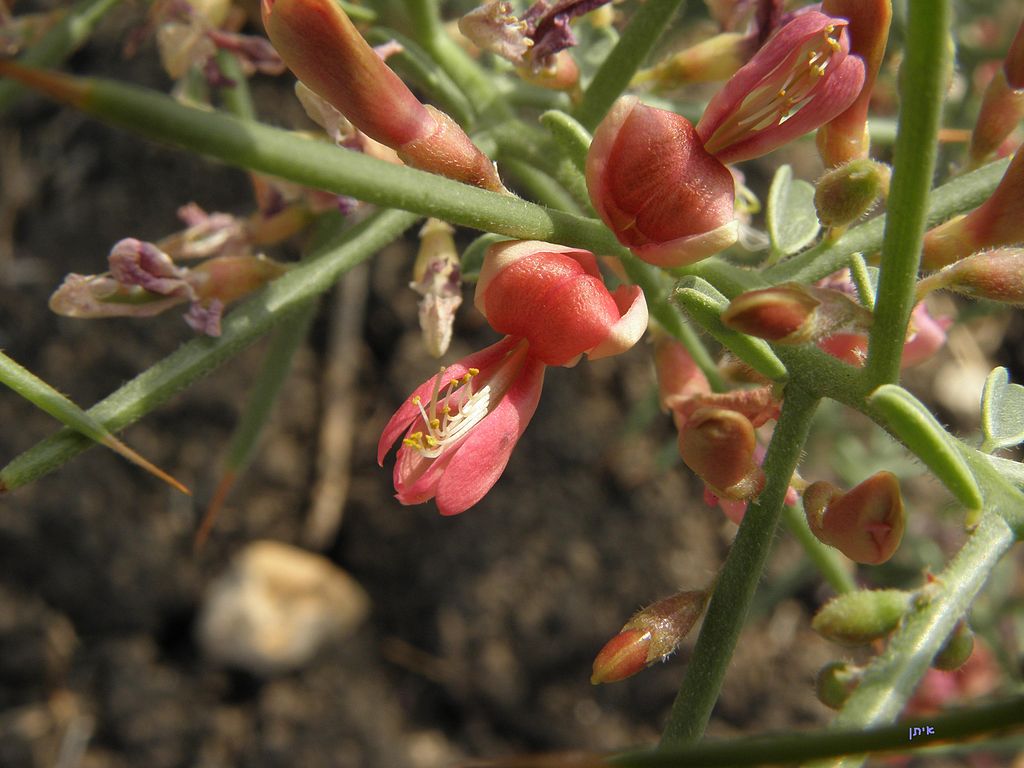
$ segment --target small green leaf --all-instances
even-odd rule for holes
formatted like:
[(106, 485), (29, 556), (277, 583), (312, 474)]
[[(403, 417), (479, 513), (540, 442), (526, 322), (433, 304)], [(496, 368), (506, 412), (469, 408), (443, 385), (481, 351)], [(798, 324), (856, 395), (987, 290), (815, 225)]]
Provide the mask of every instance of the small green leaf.
[(958, 448), (958, 441), (944, 429), (926, 407), (907, 390), (897, 385), (887, 384), (879, 387), (868, 398), (869, 404), (879, 412), (896, 436), (929, 467), (932, 472), (969, 511), (981, 510), (983, 499), (977, 480)]
[(986, 381), (982, 396), (981, 409), (981, 418), (985, 439), (981, 450), (990, 453), (998, 449), (1016, 445), (1024, 441), (1024, 387), (1010, 382), (1007, 370), (1001, 366), (991, 371)]
[(766, 210), (767, 227), (773, 253), (779, 256), (794, 254), (810, 244), (818, 234), (820, 227), (814, 205), (814, 187), (805, 181), (793, 178), (790, 165), (783, 165), (776, 172), (769, 191)]

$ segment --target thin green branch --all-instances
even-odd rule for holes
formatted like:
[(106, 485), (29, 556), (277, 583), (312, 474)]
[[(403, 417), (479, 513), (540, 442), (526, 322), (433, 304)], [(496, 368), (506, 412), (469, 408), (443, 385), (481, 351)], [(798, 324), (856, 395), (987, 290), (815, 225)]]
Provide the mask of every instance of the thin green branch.
[(492, 121), (511, 118), (512, 112), (507, 103), (500, 97), (493, 81), (483, 69), (459, 46), (453, 41), (444, 28), (437, 0), (404, 0), (414, 34), (423, 48), (461, 88), (480, 116)]
[[(217, 339), (195, 339), (142, 373), (86, 412), (110, 431), (117, 431), (145, 415), (192, 382), (228, 360), (285, 318), (331, 286), (343, 272), (365, 259), (395, 239), (419, 218), (413, 214), (400, 211), (382, 211), (358, 224), (305, 263), (297, 266), (225, 317), (221, 337)], [(91, 442), (71, 430), (64, 429), (20, 455), (0, 471), (0, 484), (13, 490), (57, 468), (88, 447)]]
[[(808, 733), (786, 733), (676, 747), (657, 751), (626, 753), (610, 758), (607, 762), (620, 768), (679, 768), (683, 766), (700, 766), (704, 768), (796, 764), (808, 760), (854, 754), (893, 752), (919, 752), (943, 744), (962, 742), (981, 735), (999, 733), (1009, 729), (1019, 730), (1024, 722), (1024, 695), (1017, 695), (1007, 699), (954, 710), (922, 718), (907, 719), (893, 725), (865, 730), (858, 728)], [(910, 739), (910, 728), (930, 726), (934, 732), (930, 735), (922, 733)], [(994, 745), (975, 745), (979, 750)]]
[(904, 60), (900, 72), (900, 109), (899, 127), (894, 153), (894, 167), (886, 221), (873, 325), (871, 329), (865, 375), (875, 385), (898, 381), (906, 331), (914, 301), (914, 290), (920, 263), (920, 254), (935, 163), (943, 100), (951, 70), (950, 31), (952, 19), (951, 0), (909, 0)]
[[(87, 41), (93, 30), (106, 13), (118, 4), (119, 0), (82, 0), (69, 9), (65, 17), (19, 58), (19, 62), (27, 66), (47, 67), (59, 64)], [(25, 90), (21, 84), (13, 81), (0, 81), (0, 113), (5, 112)]]
[[(936, 579), (935, 589), (927, 593), (928, 597), (919, 600), (898, 631), (891, 638), (884, 653), (873, 661), (832, 725), (838, 729), (861, 729), (892, 721), (900, 712), (922, 676), (960, 618), (964, 616), (1001, 556), (1007, 552), (1014, 542), (1013, 531), (999, 515), (987, 514), (961, 550)], [(859, 759), (850, 759), (839, 764), (845, 768), (861, 764)], [(1017, 711), (1018, 723), (1024, 718), (1024, 708)]]
[[(831, 243), (824, 242), (767, 270), (763, 275), (764, 279), (772, 284), (788, 281), (813, 282), (847, 265), (850, 256), (857, 252), (867, 255), (877, 253), (882, 244), (885, 217), (878, 217), (847, 231), (839, 240)], [(1008, 158), (989, 164), (977, 170), (952, 179), (932, 191), (928, 209), (927, 222), (930, 226), (978, 206), (988, 198), (1001, 179), (1009, 163)]]
[(311, 188), (322, 189), (388, 207), (398, 208), (473, 228), (501, 233), (515, 238), (541, 240), (585, 248), (598, 253), (613, 253), (620, 247), (612, 234), (601, 222), (547, 208), (510, 196), (491, 192), (408, 167), (398, 166), (292, 133), (218, 113), (188, 107), (153, 91), (106, 80), (79, 78), (28, 71), (46, 81), (38, 87), (58, 89), (58, 97), (107, 122), (154, 139), (213, 157), (229, 164), (283, 178)]
[(503, 167), (522, 188), (529, 192), (530, 197), (549, 207), (560, 210), (579, 213), (581, 209), (575, 198), (551, 176), (531, 164), (512, 157), (506, 157), (503, 162)]
[(820, 542), (809, 528), (804, 514), (799, 507), (784, 506), (782, 518), (783, 523), (801, 545), (808, 557), (833, 589), (839, 594), (855, 590), (857, 586), (852, 574), (849, 561), (836, 550)]
[(646, 2), (638, 7), (620, 39), (596, 72), (574, 112), (574, 117), (592, 133), (618, 97), (628, 86), (634, 75), (649, 55), (681, 4), (683, 0), (658, 0), (654, 2)]
[(716, 584), (701, 630), (659, 747), (663, 752), (699, 740), (710, 717), (729, 663), (763, 570), (783, 506), (790, 479), (796, 468), (819, 399), (790, 382), (786, 389), (782, 410), (764, 461), (767, 483), (759, 497), (747, 510)]

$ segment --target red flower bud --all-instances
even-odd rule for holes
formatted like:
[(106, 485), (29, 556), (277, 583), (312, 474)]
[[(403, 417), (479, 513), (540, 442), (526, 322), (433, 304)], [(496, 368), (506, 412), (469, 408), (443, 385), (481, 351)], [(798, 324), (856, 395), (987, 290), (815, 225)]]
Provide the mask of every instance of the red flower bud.
[(527, 339), (531, 355), (549, 365), (573, 365), (584, 352), (591, 359), (617, 354), (631, 347), (642, 336), (648, 321), (647, 306), (642, 292), (637, 286), (625, 285), (610, 293), (604, 284), (595, 258), (590, 252), (537, 241), (512, 241), (493, 244), (486, 254), (475, 293), (475, 304), (496, 331)]
[[(969, 155), (971, 166), (979, 166), (998, 150), (1024, 117), (1024, 82), (1015, 88), (1008, 83), (1006, 69), (1002, 68), (995, 72), (984, 93), (976, 122), (971, 135)], [(1022, 60), (1024, 60), (1024, 35), (1018, 34)]]
[(983, 249), (1004, 245), (1011, 245), (1024, 241), (1024, 152), (1017, 151), (998, 186), (983, 204), (966, 215), (954, 218), (929, 231), (924, 238), (922, 257), (922, 266), (926, 269), (937, 269)]
[(634, 614), (615, 637), (604, 646), (595, 658), (591, 680), (592, 684), (609, 683), (624, 679), (659, 661), (663, 661), (677, 649), (680, 642), (686, 636), (703, 613), (708, 595), (706, 591), (684, 591), (655, 603)]
[(870, 327), (872, 320), (871, 312), (855, 302), (843, 292), (795, 283), (784, 283), (771, 288), (749, 291), (736, 297), (722, 315), (722, 321), (728, 328), (781, 344), (800, 344), (823, 339), (841, 330), (850, 329), (864, 329)]
[(586, 176), (590, 198), (600, 216), (622, 242), (644, 261), (667, 268), (696, 262), (732, 245), (739, 235), (734, 210), (734, 184), (731, 172), (705, 150), (691, 123), (678, 114), (642, 105), (635, 97), (620, 97), (598, 128), (587, 157)]
[(815, 11), (809, 11), (798, 16), (777, 31), (748, 63), (741, 68), (711, 100), (696, 128), (706, 150), (723, 162), (731, 163), (760, 156), (831, 120), (849, 107), (860, 93), (865, 77), (864, 64), (858, 57), (848, 56), (849, 44), (847, 22)]
[(927, 291), (943, 288), (974, 297), (1016, 305), (1024, 305), (1024, 247), (1005, 247), (974, 254), (952, 264), (938, 272), (930, 275), (919, 283), (919, 291)]
[(905, 524), (905, 512), (897, 478), (890, 472), (880, 471), (845, 493), (828, 482), (814, 482), (804, 490), (804, 506), (809, 526), (819, 540), (838, 549), (855, 562), (873, 565), (884, 563), (892, 557), (901, 542)]
[(754, 429), (749, 419), (741, 413), (723, 408), (702, 408), (691, 414), (680, 429), (678, 440), (679, 452), (684, 461), (711, 489), (716, 496), (736, 500), (745, 500), (755, 496), (763, 489), (765, 477), (756, 457), (757, 444)]
[(399, 77), (392, 72), (360, 34), (335, 0), (262, 0), (263, 19), (269, 37), (287, 65), (310, 89), (328, 101), (365, 134), (397, 151), (404, 161), (418, 168), (495, 191), (504, 191), (493, 165), (457, 124), (445, 113), (420, 103)]

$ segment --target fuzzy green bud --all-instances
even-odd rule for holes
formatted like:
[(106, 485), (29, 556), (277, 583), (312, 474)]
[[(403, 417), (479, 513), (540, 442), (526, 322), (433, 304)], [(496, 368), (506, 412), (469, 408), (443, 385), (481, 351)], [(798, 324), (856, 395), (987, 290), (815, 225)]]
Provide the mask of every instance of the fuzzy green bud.
[(824, 637), (837, 643), (845, 645), (861, 645), (886, 636), (896, 629), (910, 606), (910, 593), (901, 590), (888, 589), (884, 590), (863, 590), (842, 594), (832, 599), (822, 607), (812, 621), (812, 628)]
[(816, 184), (814, 202), (818, 217), (824, 227), (847, 227), (870, 210), (879, 199), (887, 196), (891, 177), (891, 169), (888, 165), (864, 158), (853, 160), (825, 173)]

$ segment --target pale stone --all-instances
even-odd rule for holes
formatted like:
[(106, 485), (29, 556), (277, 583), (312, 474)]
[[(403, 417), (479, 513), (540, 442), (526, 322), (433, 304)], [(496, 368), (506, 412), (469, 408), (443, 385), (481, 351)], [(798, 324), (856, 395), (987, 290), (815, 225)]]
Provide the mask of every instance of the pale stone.
[(304, 666), (323, 646), (353, 634), (368, 612), (369, 600), (365, 592), (353, 578), (323, 557), (280, 542), (258, 541), (249, 545), (235, 556), (227, 570), (208, 585), (197, 625), (197, 638), (204, 652), (212, 659), (262, 675), (270, 675)]

